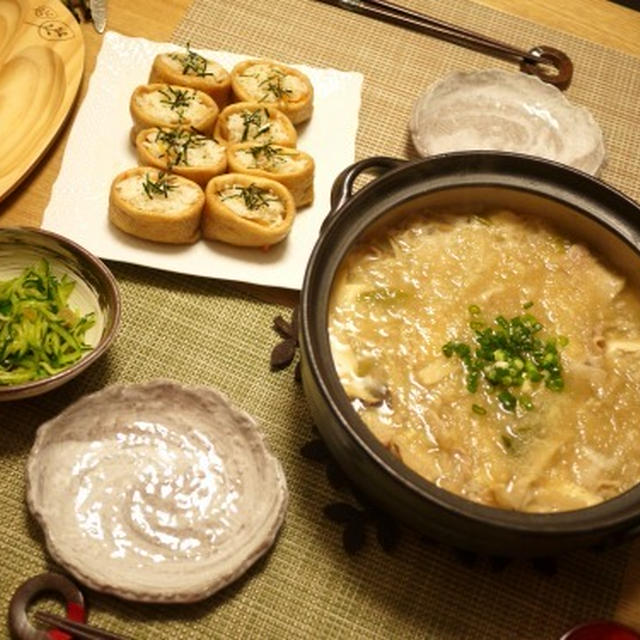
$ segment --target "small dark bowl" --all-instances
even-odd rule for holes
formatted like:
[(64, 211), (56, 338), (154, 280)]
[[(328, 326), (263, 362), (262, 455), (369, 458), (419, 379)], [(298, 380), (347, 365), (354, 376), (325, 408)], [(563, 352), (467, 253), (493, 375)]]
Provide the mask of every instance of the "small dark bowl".
[[(332, 192), (332, 209), (309, 261), (301, 294), (300, 336), (303, 385), (313, 418), (334, 457), (357, 486), (382, 508), (428, 535), (464, 549), (504, 556), (545, 556), (592, 545), (611, 544), (636, 535), (640, 530), (640, 485), (602, 504), (575, 511), (541, 514), (509, 511), (477, 504), (433, 485), (400, 462), (376, 439), (356, 413), (341, 386), (333, 364), (327, 328), (329, 298), (336, 271), (353, 244), (364, 233), (422, 207), (458, 207), (480, 202), (489, 207), (503, 207), (552, 220), (555, 227), (587, 242), (627, 276), (636, 280), (640, 271), (640, 206), (597, 179), (562, 165), (525, 156), (498, 152), (466, 152), (437, 156), (409, 163), (389, 158), (373, 158), (351, 165), (337, 179)], [(354, 179), (369, 169), (386, 172), (353, 195)]]
[(66, 369), (48, 377), (24, 383), (11, 385), (0, 385), (0, 401), (10, 401), (39, 395), (58, 387), (78, 375), (105, 353), (115, 338), (119, 326), (121, 310), (120, 295), (116, 280), (104, 263), (78, 244), (58, 234), (33, 228), (2, 228), (0, 232), (0, 280), (6, 280), (20, 274), (25, 267), (31, 266), (43, 258), (47, 260), (56, 275), (67, 274), (76, 284), (70, 298), (71, 306), (79, 309), (82, 313), (95, 312), (96, 324), (87, 333), (87, 341), (94, 347)]

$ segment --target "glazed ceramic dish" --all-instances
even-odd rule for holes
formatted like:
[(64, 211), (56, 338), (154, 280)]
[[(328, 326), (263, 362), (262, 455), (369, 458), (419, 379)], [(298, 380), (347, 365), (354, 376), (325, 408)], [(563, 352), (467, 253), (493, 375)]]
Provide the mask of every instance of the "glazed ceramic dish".
[(595, 175), (604, 161), (605, 153), (602, 132), (590, 112), (583, 107), (571, 104), (560, 90), (530, 75), (494, 69), (468, 72), (455, 72), (430, 86), (415, 104), (410, 123), (411, 134), (415, 147), (422, 156), (466, 150), (492, 150), (517, 152), (557, 161)]
[[(331, 353), (331, 345), (327, 325), (332, 287), (343, 260), (357, 241), (374, 230), (395, 222), (414, 212), (441, 208), (468, 211), (470, 206), (513, 210), (551, 223), (608, 258), (614, 268), (636, 282), (640, 261), (640, 207), (603, 183), (583, 173), (561, 165), (516, 154), (492, 152), (468, 152), (443, 155), (411, 163), (385, 158), (366, 159), (345, 170), (335, 183), (332, 195), (332, 211), (310, 258), (301, 295), (300, 335), (303, 385), (314, 420), (334, 456), (356, 484), (384, 509), (429, 535), (466, 549), (500, 555), (547, 555), (594, 544), (611, 542), (636, 534), (640, 526), (640, 487), (636, 486), (623, 494), (591, 507), (571, 511), (544, 513), (528, 513), (479, 504), (444, 490), (411, 470), (378, 441), (356, 412), (342, 386)], [(367, 169), (387, 172), (353, 195), (354, 179)]]
[(168, 381), (156, 381), (141, 385), (111, 387), (81, 399), (57, 417), (41, 426), (27, 464), (27, 504), (44, 530), (47, 546), (54, 559), (88, 587), (131, 600), (153, 602), (186, 602), (204, 599), (240, 576), (271, 547), (284, 518), (288, 497), (283, 471), (251, 417), (231, 406), (226, 398), (212, 389), (187, 387)]
[(91, 348), (76, 362), (67, 368), (50, 376), (24, 383), (5, 386), (0, 385), (0, 401), (21, 399), (50, 391), (78, 375), (105, 353), (115, 338), (120, 320), (120, 296), (116, 280), (103, 262), (75, 243), (59, 235), (35, 229), (21, 228), (0, 228), (0, 282), (19, 276), (27, 268), (44, 259), (48, 262), (52, 273), (59, 278), (66, 275), (75, 284), (69, 300), (70, 307), (82, 314), (95, 313), (95, 323), (85, 335), (85, 340)]

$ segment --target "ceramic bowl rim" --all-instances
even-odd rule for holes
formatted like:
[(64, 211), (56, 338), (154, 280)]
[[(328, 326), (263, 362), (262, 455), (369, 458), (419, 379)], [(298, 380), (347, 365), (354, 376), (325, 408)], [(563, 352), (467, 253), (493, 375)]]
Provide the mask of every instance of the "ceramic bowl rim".
[(110, 326), (104, 331), (95, 347), (79, 360), (67, 368), (51, 376), (36, 380), (14, 385), (0, 386), (0, 401), (10, 401), (35, 396), (53, 389), (73, 378), (100, 358), (111, 345), (115, 338), (121, 322), (121, 296), (116, 279), (104, 262), (74, 241), (64, 236), (50, 231), (28, 226), (18, 226), (0, 228), (0, 242), (3, 236), (13, 234), (21, 236), (37, 238), (42, 237), (47, 238), (68, 251), (86, 265), (100, 283), (103, 290), (110, 304), (111, 313), (110, 318)]

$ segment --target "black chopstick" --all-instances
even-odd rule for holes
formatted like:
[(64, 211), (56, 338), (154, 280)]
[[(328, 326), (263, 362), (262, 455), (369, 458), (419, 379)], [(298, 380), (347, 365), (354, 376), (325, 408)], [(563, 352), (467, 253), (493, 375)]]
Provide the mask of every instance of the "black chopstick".
[(36, 611), (34, 617), (37, 622), (69, 633), (75, 638), (79, 640), (132, 640), (123, 636), (114, 634), (103, 629), (78, 622), (72, 621), (66, 618), (54, 614), (41, 611)]
[(487, 53), (491, 53), (536, 63), (540, 61), (536, 55), (477, 33), (431, 17), (416, 11), (395, 4), (387, 0), (319, 0), (319, 1), (377, 19), (424, 33), (437, 36), (454, 43), (468, 46)]

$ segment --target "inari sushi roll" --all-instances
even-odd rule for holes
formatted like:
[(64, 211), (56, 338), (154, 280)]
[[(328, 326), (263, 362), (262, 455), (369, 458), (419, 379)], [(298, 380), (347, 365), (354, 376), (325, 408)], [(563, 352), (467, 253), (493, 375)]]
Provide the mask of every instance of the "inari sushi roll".
[(140, 164), (155, 167), (178, 174), (195, 182), (204, 188), (211, 178), (225, 172), (227, 168), (226, 146), (191, 129), (179, 128), (153, 127), (139, 132), (136, 137), (136, 150)]
[(152, 127), (172, 127), (176, 126), (192, 128), (205, 135), (211, 135), (219, 110), (214, 100), (208, 95), (198, 90), (176, 85), (154, 83), (138, 86), (133, 92), (130, 102), (130, 111), (134, 124), (132, 132), (132, 140), (135, 145), (135, 137), (140, 130)]
[(231, 83), (233, 95), (237, 101), (253, 101), (268, 106), (274, 106), (281, 110), (291, 121), (295, 125), (310, 119), (313, 109), (313, 87), (308, 77), (304, 73), (276, 61), (264, 59), (251, 59), (237, 64), (231, 71)]
[(117, 227), (124, 232), (137, 237), (158, 242), (172, 244), (183, 244), (192, 243), (199, 239), (201, 218), (204, 202), (204, 191), (195, 183), (181, 176), (167, 173), (155, 167), (138, 167), (121, 172), (113, 181), (110, 192), (109, 207), (109, 219)]
[(184, 52), (170, 52), (157, 55), (154, 60), (149, 78), (149, 83), (162, 83), (187, 87), (204, 92), (212, 98), (220, 109), (228, 104), (231, 91), (231, 85), (230, 74), (218, 63), (201, 55), (192, 50), (188, 44)]
[(289, 147), (295, 147), (297, 143), (297, 133), (291, 122), (279, 109), (254, 102), (240, 102), (229, 105), (220, 113), (215, 125), (213, 136), (218, 142), (230, 144), (248, 142), (259, 144), (271, 143)]
[(284, 185), (291, 193), (298, 208), (312, 203), (314, 195), (313, 185), (314, 175), (314, 162), (312, 157), (303, 151), (273, 144), (240, 143), (229, 146), (227, 152), (229, 171), (275, 180)]
[(268, 247), (283, 240), (290, 232), (296, 213), (295, 203), (289, 191), (280, 183), (272, 180), (241, 174), (231, 173), (215, 177), (209, 181), (205, 191), (205, 203), (202, 222), (202, 232), (204, 238), (222, 241), (233, 245), (249, 247)]

